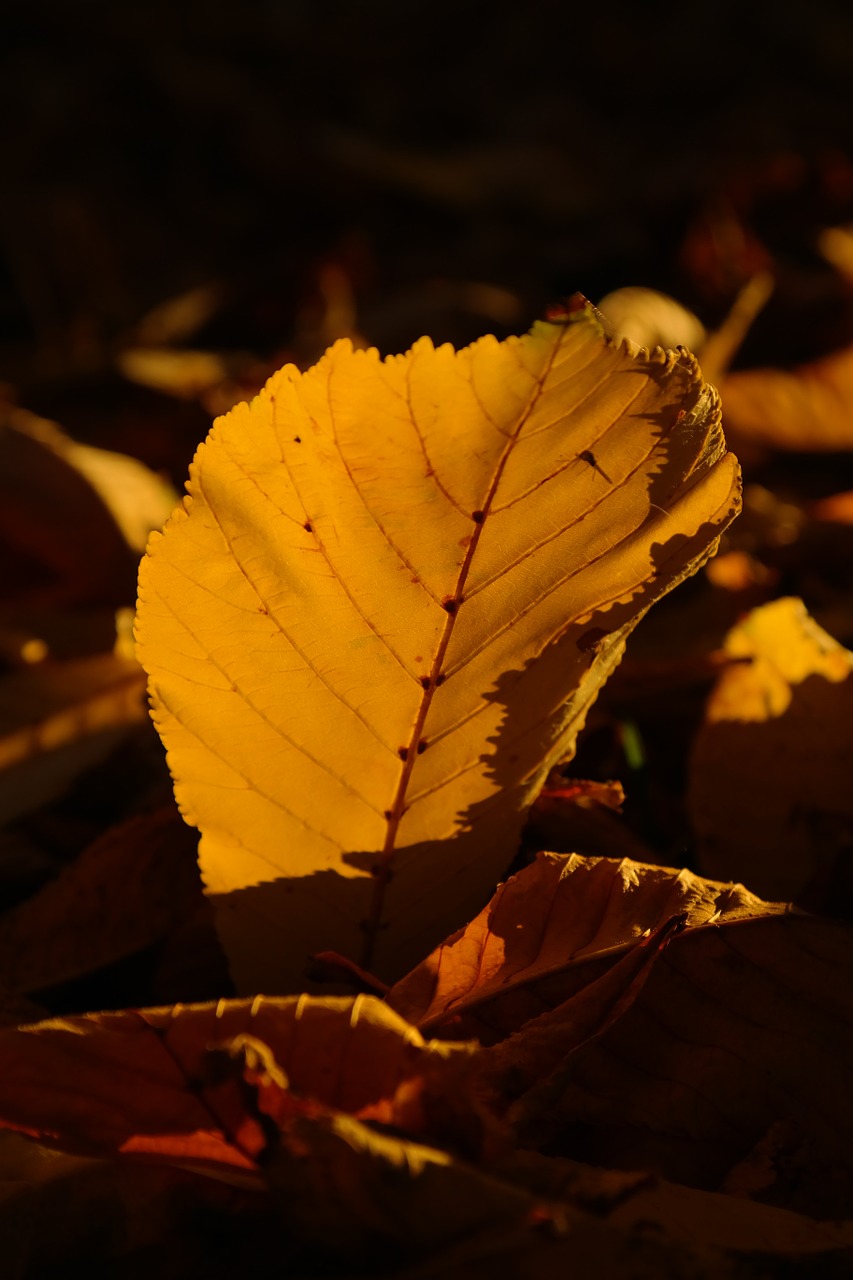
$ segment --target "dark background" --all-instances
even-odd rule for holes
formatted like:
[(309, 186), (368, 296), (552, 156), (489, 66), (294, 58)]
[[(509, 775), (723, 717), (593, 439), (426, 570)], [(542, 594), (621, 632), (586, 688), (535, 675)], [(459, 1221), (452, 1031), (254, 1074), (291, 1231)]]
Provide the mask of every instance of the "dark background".
[(711, 325), (722, 319), (740, 284), (769, 260), (777, 271), (777, 294), (740, 356), (745, 363), (803, 359), (847, 340), (851, 331), (849, 298), (814, 248), (815, 231), (853, 217), (853, 13), (848, 4), (700, 3), (657, 10), (635, 4), (457, 3), (319, 3), (315, 0), (222, 5), (194, 2), (48, 4), (41, 0), (5, 9), (0, 72), (2, 195), (0, 202), (0, 374), (9, 398), (56, 419), (81, 438), (134, 453), (179, 480), (211, 416), (203, 406), (132, 387), (117, 370), (116, 354), (138, 341), (139, 322), (151, 308), (197, 285), (216, 287), (218, 302), (189, 345), (253, 354), (263, 375), (289, 357), (306, 364), (318, 356), (330, 291), (350, 307), (360, 334), (384, 351), (402, 350), (421, 333), (462, 344), (486, 332), (523, 331), (550, 301), (578, 289), (594, 299), (621, 285), (642, 284), (670, 290)]

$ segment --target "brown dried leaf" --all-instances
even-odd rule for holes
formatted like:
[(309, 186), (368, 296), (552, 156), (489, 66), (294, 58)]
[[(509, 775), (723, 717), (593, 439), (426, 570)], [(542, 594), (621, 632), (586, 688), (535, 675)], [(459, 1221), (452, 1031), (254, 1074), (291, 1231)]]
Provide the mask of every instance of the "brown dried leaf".
[(524, 841), (527, 847), (555, 852), (575, 852), (615, 858), (629, 857), (642, 862), (655, 862), (655, 854), (631, 830), (619, 815), (625, 798), (619, 782), (597, 783), (572, 779), (547, 785), (536, 799), (530, 811), (524, 833)]
[(254, 1152), (239, 1133), (248, 1116), (236, 1112), (220, 1089), (221, 1074), (211, 1069), (210, 1051), (248, 1033), (267, 1047), (286, 1076), (289, 1089), (327, 1108), (356, 1113), (391, 1105), (400, 1085), (422, 1076), (428, 1063), (447, 1060), (454, 1082), (459, 1083), (455, 1063), (469, 1052), (462, 1047), (429, 1043), (380, 1001), (370, 997), (313, 999), (306, 996), (274, 999), (255, 998), (198, 1005), (86, 1015), (0, 1030), (0, 1128), (13, 1129), (79, 1154), (145, 1153), (165, 1159), (198, 1160), (253, 1170)]
[(149, 1274), (152, 1258), (156, 1258), (158, 1280), (183, 1280), (190, 1276), (209, 1275), (222, 1258), (223, 1248), (239, 1230), (243, 1237), (250, 1228), (246, 1221), (249, 1193), (178, 1168), (154, 1164), (135, 1164), (68, 1156), (8, 1132), (0, 1134), (0, 1252), (3, 1280), (32, 1280), (36, 1277), (84, 1275), (134, 1277)]
[(133, 458), (83, 445), (70, 438), (54, 423), (19, 409), (7, 409), (0, 424), (0, 548), (3, 596), (31, 606), (48, 603), (52, 606), (86, 603), (128, 604), (134, 599), (135, 567), (149, 531), (164, 522), (176, 499), (171, 486)]
[(732, 920), (788, 910), (783, 906), (765, 904), (739, 885), (724, 884), (701, 879), (691, 873), (634, 862), (541, 853), (536, 862), (500, 886), (489, 905), (466, 927), (454, 934), (388, 992), (388, 1003), (411, 1022), (433, 1030), (462, 1015), (464, 1029), (488, 1041), (501, 1038), (544, 1010), (560, 1004), (608, 968), (622, 953), (674, 916), (684, 915), (691, 928), (721, 919)]
[(551, 1077), (556, 1072), (559, 1091), (560, 1069), (567, 1057), (592, 1038), (602, 1035), (627, 1009), (637, 997), (658, 958), (675, 934), (684, 927), (684, 915), (671, 918), (627, 952), (611, 967), (560, 1005), (530, 1020), (517, 1032), (481, 1054), (479, 1071), (501, 1106), (515, 1099), (509, 1113), (515, 1125), (528, 1130), (530, 1121), (544, 1116), (546, 1127), (554, 1082)]
[(383, 1132), (351, 1116), (328, 1110), (293, 1116), (283, 1121), (279, 1138), (264, 1161), (265, 1173), (285, 1213), (289, 1231), (326, 1256), (350, 1263), (354, 1257), (362, 1268), (371, 1257), (384, 1265), (414, 1257), (421, 1259), (457, 1240), (505, 1229), (509, 1224), (526, 1225), (538, 1208), (536, 1197), (523, 1188), (403, 1134)]
[[(785, 1162), (793, 1173), (762, 1189), (762, 1200), (821, 1217), (845, 1215), (853, 1197), (853, 1116), (849, 1103), (853, 1081), (853, 935), (846, 925), (790, 913), (740, 921), (727, 926), (686, 930), (658, 959), (639, 993), (619, 1019), (576, 1049), (570, 1039), (568, 1056), (551, 1078), (547, 1100), (548, 1140), (555, 1152), (570, 1138), (571, 1152), (597, 1164), (647, 1170), (695, 1187), (715, 1188), (774, 1125), (783, 1124), (786, 1136)], [(546, 1114), (521, 1115), (531, 1122), (534, 1142)]]
[(518, 1151), (492, 1165), (495, 1173), (522, 1185), (548, 1200), (564, 1201), (606, 1217), (609, 1226), (646, 1233), (651, 1225), (671, 1239), (692, 1247), (711, 1246), (729, 1251), (798, 1255), (853, 1248), (853, 1222), (816, 1222), (795, 1212), (761, 1204), (740, 1197), (681, 1186), (643, 1172), (628, 1172), (597, 1168), (568, 1159), (544, 1156), (537, 1152)]
[(133, 818), (106, 832), (53, 881), (34, 896), (0, 917), (0, 983), (14, 993), (34, 992), (93, 971), (148, 946), (187, 918), (202, 899), (196, 859), (196, 839), (172, 807), (147, 816)]

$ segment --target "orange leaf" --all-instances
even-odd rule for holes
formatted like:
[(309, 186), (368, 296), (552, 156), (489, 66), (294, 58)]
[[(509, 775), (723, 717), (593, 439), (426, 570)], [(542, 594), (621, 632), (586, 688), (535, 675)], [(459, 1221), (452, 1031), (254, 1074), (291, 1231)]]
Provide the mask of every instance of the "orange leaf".
[(620, 658), (626, 636), (654, 601), (705, 562), (739, 505), (739, 471), (720, 434), (717, 398), (688, 353), (643, 352), (607, 341), (590, 308), (501, 343), (488, 336), (459, 353), (422, 338), (407, 354), (386, 359), (339, 341), (311, 370), (281, 369), (256, 399), (221, 418), (195, 458), (186, 502), (152, 541), (141, 569), (137, 637), (181, 810), (201, 831), (200, 862), (239, 989), (293, 990), (303, 986), (305, 955), (330, 948), (393, 980), (480, 906), (515, 854), (525, 814), (552, 766), (569, 756), (590, 704)]
[(639, 863), (573, 855), (540, 854), (537, 861), (500, 886), (489, 905), (464, 929), (457, 932), (388, 992), (388, 1002), (408, 1020), (424, 1028), (443, 1027), (459, 1016), (465, 1029), (488, 1041), (511, 1033), (530, 1018), (565, 1001), (609, 967), (615, 959), (674, 916), (685, 916), (688, 927), (785, 911), (786, 907), (764, 903), (739, 886), (700, 879), (691, 873)]

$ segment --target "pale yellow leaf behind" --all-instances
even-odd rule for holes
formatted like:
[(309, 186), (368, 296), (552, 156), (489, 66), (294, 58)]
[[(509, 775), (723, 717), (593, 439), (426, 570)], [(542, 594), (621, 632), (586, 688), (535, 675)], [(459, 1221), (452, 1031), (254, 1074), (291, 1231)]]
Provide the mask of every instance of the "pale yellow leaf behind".
[(692, 357), (610, 344), (588, 312), (564, 326), (541, 324), (520, 340), (485, 338), (459, 353), (422, 339), (404, 356), (386, 358), (339, 343), (309, 372), (283, 368), (256, 399), (220, 419), (195, 459), (186, 502), (151, 546), (141, 569), (138, 639), (182, 811), (202, 832), (200, 860), (208, 891), (220, 898), (220, 926), (240, 987), (299, 988), (305, 953), (330, 947), (365, 959), (389, 978), (403, 972), (480, 907), (514, 852), (525, 809), (553, 763), (569, 755), (589, 703), (621, 654), (624, 637), (650, 604), (706, 558), (737, 505), (737, 466), (721, 439), (717, 394), (704, 385)]

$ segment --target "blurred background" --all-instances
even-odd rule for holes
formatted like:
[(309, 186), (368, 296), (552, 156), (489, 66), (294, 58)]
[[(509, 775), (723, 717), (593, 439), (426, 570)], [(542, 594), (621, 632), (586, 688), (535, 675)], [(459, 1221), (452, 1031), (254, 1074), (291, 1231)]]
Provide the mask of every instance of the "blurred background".
[(555, 299), (579, 289), (594, 300), (623, 285), (642, 285), (670, 292), (711, 327), (721, 322), (746, 279), (772, 265), (776, 291), (737, 356), (746, 363), (805, 360), (853, 338), (852, 291), (815, 247), (818, 230), (853, 219), (853, 11), (842, 1), (781, 6), (762, 0), (648, 9), (616, 0), (606, 5), (415, 0), (359, 4), (286, 0), (212, 6), (199, 0), (67, 4), (37, 0), (6, 9), (0, 80), (3, 179), (0, 206), (0, 373), (7, 399), (57, 420), (78, 439), (129, 452), (178, 482), (212, 415), (252, 391), (287, 358), (308, 364), (337, 336), (348, 333), (387, 352), (402, 350), (422, 333), (462, 344), (486, 332), (521, 332)]

